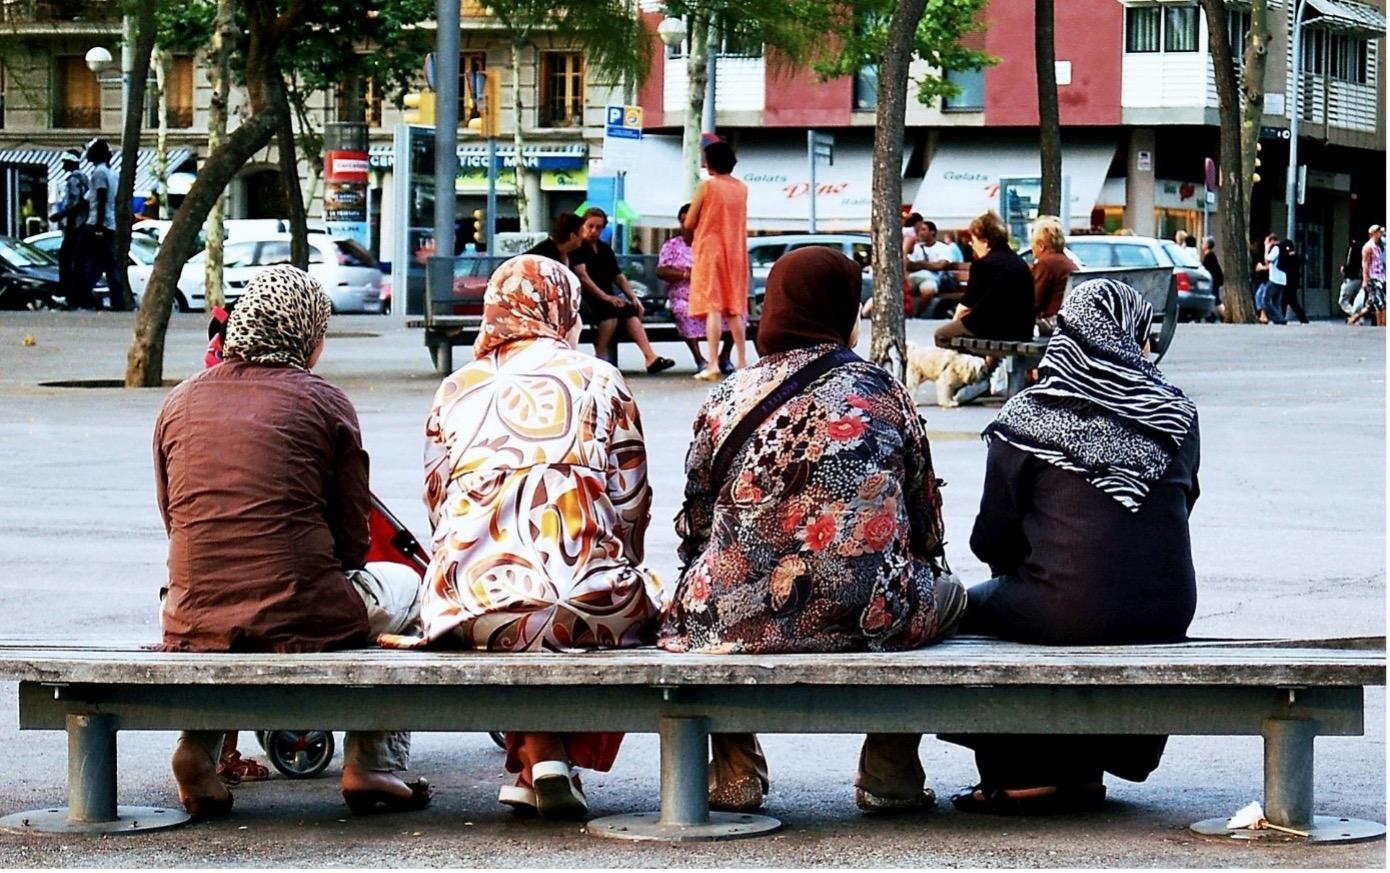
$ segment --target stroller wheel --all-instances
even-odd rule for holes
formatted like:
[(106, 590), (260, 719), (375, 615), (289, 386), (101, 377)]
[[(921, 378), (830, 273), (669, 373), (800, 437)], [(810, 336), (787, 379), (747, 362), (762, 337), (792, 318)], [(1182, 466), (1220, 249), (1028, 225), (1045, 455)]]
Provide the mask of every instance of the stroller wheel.
[(506, 736), (505, 732), (492, 731), (487, 733), (498, 748), (505, 749), (506, 747)]
[(292, 779), (304, 779), (316, 777), (327, 768), (335, 753), (335, 741), (332, 732), (319, 730), (302, 731), (282, 730), (257, 733), (270, 762), (281, 774)]

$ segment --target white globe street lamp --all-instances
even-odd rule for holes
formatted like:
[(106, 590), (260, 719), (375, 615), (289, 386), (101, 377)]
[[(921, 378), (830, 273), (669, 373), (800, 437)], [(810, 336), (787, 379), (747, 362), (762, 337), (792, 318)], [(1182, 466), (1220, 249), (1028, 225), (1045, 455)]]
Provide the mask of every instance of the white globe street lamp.
[(657, 28), (658, 34), (663, 43), (669, 47), (680, 46), (685, 41), (687, 34), (687, 28), (683, 19), (671, 17), (667, 17), (661, 21)]
[(96, 46), (86, 52), (84, 60), (89, 69), (99, 76), (113, 63), (113, 56), (109, 50), (101, 46)]

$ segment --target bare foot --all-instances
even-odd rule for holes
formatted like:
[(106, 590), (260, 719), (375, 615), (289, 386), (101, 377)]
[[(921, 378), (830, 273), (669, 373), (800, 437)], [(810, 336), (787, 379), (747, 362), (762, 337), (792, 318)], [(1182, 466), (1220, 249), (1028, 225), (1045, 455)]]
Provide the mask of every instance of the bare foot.
[(402, 779), (392, 772), (370, 770), (355, 764), (344, 764), (341, 785), (343, 792), (382, 791), (407, 800), (412, 796), (412, 790)]
[(177, 783), (179, 799), (184, 802), (194, 798), (205, 798), (220, 800), (229, 796), (230, 792), (217, 776), (216, 764), (206, 752), (195, 744), (179, 739), (171, 760), (172, 771)]

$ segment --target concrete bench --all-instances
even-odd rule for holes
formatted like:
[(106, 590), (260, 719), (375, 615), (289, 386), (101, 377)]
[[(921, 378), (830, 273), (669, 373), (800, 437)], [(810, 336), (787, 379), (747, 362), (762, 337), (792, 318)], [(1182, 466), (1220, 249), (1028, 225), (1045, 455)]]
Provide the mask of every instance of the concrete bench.
[[(510, 730), (659, 732), (661, 810), (589, 821), (589, 834), (630, 839), (696, 840), (749, 836), (774, 830), (781, 824), (768, 816), (709, 812), (706, 800), (708, 737), (711, 732), (810, 733), (915, 732), (1100, 734), (1255, 735), (1264, 736), (1264, 806), (1271, 823), (1311, 832), (1318, 841), (1383, 836), (1382, 824), (1313, 815), (1314, 737), (1363, 735), (1363, 687), (1385, 685), (1385, 638), (1328, 641), (1200, 640), (1168, 645), (1068, 648), (1039, 647), (966, 637), (908, 653), (756, 656), (673, 655), (650, 649), (571, 654), (511, 654), (361, 650), (303, 655), (157, 653), (129, 644), (0, 641), (0, 679), (19, 682), (19, 728), (68, 731), (68, 807), (10, 814), (0, 826), (24, 831), (125, 832), (181, 823), (182, 810), (117, 806), (116, 739), (120, 730), (259, 729), (301, 726), (341, 730), (483, 731)], [(1223, 833), (1225, 817), (1193, 826), (1205, 833)]]

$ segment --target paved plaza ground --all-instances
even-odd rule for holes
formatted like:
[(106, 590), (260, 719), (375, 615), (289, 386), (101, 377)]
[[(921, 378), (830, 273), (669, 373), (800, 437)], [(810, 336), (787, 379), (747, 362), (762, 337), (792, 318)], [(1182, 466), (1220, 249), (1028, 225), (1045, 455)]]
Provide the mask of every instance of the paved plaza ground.
[[(692, 846), (622, 844), (587, 837), (573, 824), (517, 822), (494, 800), (503, 771), (500, 751), (482, 734), (416, 734), (414, 767), (437, 785), (437, 802), (424, 813), (352, 820), (337, 795), (337, 762), (321, 780), (278, 780), (238, 788), (236, 812), (230, 820), (151, 835), (93, 839), (0, 835), (0, 866), (857, 866), (1384, 867), (1385, 843), (1335, 847), (1255, 846), (1208, 842), (1186, 830), (1194, 820), (1228, 814), (1261, 795), (1261, 741), (1257, 738), (1173, 738), (1162, 766), (1145, 784), (1110, 781), (1111, 802), (1100, 814), (1022, 820), (957, 814), (944, 798), (975, 778), (969, 752), (926, 738), (920, 751), (931, 785), (943, 799), (936, 812), (883, 822), (857, 813), (851, 788), (859, 740), (850, 736), (766, 736), (773, 785), (766, 809), (787, 827), (769, 838)], [(1182, 325), (1162, 369), (1197, 402), (1202, 430), (1201, 496), (1191, 520), (1199, 587), (1194, 636), (1348, 636), (1386, 633), (1385, 331), (1325, 323), (1283, 327)], [(42, 387), (45, 381), (121, 378), (133, 320), (130, 314), (0, 313), (0, 636), (158, 638), (157, 601), (166, 547), (152, 486), (150, 436), (165, 391)], [(384, 317), (335, 317), (320, 372), (349, 393), (361, 416), (376, 492), (419, 533), (424, 534), (420, 463), (422, 425), (436, 383), (419, 335)], [(662, 347), (683, 366), (658, 378), (639, 375), (635, 354), (623, 351), (646, 427), (655, 497), (648, 562), (668, 580), (676, 578), (674, 516), (678, 507), (690, 421), (705, 392), (681, 346)], [(966, 543), (981, 489), (985, 449), (977, 435), (996, 407), (943, 410), (923, 406), (944, 491), (949, 559), (967, 582), (986, 578)], [(1318, 739), (1316, 812), (1386, 820), (1385, 690), (1367, 693), (1366, 737)], [(62, 802), (65, 791), (65, 736), (17, 731), (15, 685), (0, 683), (0, 814)], [(613, 772), (585, 777), (595, 816), (656, 808), (659, 777), (655, 737), (630, 736)], [(176, 805), (167, 765), (173, 734), (121, 734), (119, 799), (126, 804)], [(207, 321), (201, 315), (175, 316), (169, 335), (166, 376), (179, 379), (200, 368)], [(909, 336), (926, 343), (932, 324), (914, 321)]]

